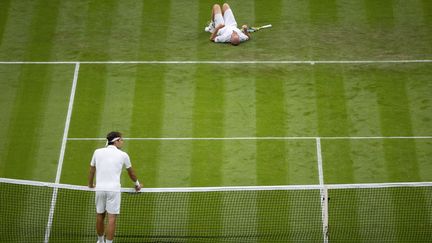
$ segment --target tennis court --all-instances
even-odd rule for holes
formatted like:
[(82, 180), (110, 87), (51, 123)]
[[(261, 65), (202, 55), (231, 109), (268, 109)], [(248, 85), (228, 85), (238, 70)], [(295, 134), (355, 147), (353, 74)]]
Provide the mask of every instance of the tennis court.
[[(116, 242), (384, 242), (428, 242), (432, 237), (432, 186), (432, 44), (432, 4), (428, 1), (236, 1), (231, 4), (239, 21), (260, 25), (271, 23), (273, 28), (255, 33), (252, 40), (236, 47), (211, 43), (203, 29), (210, 13), (211, 1), (21, 1), (12, 0), (0, 2), (0, 125), (0, 176), (1, 204), (0, 241), (17, 242), (90, 242), (96, 239), (94, 228), (93, 193), (85, 189), (91, 156), (95, 149), (104, 146), (106, 132), (120, 130), (126, 137), (125, 151), (129, 154), (145, 192), (137, 195), (125, 191)], [(125, 172), (122, 178), (123, 187), (133, 187)]]

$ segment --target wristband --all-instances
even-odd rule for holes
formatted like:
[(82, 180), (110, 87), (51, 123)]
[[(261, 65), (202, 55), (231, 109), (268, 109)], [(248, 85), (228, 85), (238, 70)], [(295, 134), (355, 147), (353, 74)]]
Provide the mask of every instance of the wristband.
[(140, 184), (138, 180), (135, 181), (135, 186), (140, 186)]

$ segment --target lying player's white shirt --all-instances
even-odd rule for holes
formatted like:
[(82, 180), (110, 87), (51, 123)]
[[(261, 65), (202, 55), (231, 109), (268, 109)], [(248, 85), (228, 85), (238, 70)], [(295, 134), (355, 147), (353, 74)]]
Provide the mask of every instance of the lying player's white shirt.
[(214, 42), (230, 42), (232, 32), (234, 31), (238, 33), (240, 39), (240, 43), (249, 39), (249, 37), (242, 32), (242, 31), (237, 28), (233, 26), (226, 26), (220, 29), (219, 30), (215, 39), (214, 38)]

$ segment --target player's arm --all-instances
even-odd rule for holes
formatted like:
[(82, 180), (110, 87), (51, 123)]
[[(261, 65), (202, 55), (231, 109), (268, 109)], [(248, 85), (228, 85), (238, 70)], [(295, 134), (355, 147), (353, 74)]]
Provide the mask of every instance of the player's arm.
[(216, 38), (218, 31), (222, 28), (226, 26), (223, 24), (219, 24), (215, 29), (213, 33), (211, 34), (210, 39), (212, 41), (214, 41), (215, 37)]
[(132, 167), (128, 167), (130, 168), (127, 168), (127, 171), (130, 178), (135, 184), (135, 189), (136, 191), (140, 191), (142, 187), (142, 185), (138, 180), (136, 175), (135, 172)]
[(248, 39), (252, 38), (251, 37), (249, 32), (248, 31), (248, 26), (247, 25), (243, 25), (242, 27), (242, 31), (247, 37), (248, 35)]
[(90, 166), (90, 170), (88, 178), (88, 187), (90, 188), (94, 188), (94, 178), (96, 170), (96, 167), (94, 166)]

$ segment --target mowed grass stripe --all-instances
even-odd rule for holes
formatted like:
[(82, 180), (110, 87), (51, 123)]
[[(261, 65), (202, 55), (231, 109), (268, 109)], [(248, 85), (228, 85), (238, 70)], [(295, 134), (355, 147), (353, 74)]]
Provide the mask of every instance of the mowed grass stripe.
[(380, 125), (378, 99), (376, 89), (376, 83), (373, 78), (373, 75), (368, 71), (372, 66), (369, 65), (365, 66), (355, 66), (345, 67), (343, 74), (345, 82), (345, 93), (348, 115), (351, 122), (349, 133), (352, 136), (375, 136), (381, 134), (381, 130)]
[(418, 65), (411, 65), (405, 66), (406, 72), (409, 75), (406, 75), (406, 85), (405, 85), (409, 107), (408, 107), (411, 118), (412, 133), (416, 135), (419, 134), (432, 134), (432, 126), (430, 125), (432, 120), (432, 96), (430, 95), (432, 92), (432, 82), (430, 82), (432, 75), (432, 64), (426, 64), (424, 65), (420, 64)]
[(336, 0), (318, 1), (311, 0), (313, 1), (309, 1), (310, 23), (314, 25), (314, 26), (329, 25), (337, 24), (339, 20), (338, 5), (337, 6), (338, 1)]
[(59, 11), (54, 42), (49, 43), (54, 46), (53, 47), (51, 60), (80, 60), (83, 49), (87, 47), (88, 39), (87, 41), (86, 25), (88, 20), (87, 15), (89, 6), (88, 1), (60, 1), (58, 9)]
[(2, 45), (3, 37), (4, 32), (6, 24), (8, 20), (10, 4), (10, 0), (5, 0), (0, 2), (0, 46)]
[[(399, 135), (412, 136), (413, 132), (411, 122), (410, 101), (408, 97), (406, 84), (409, 78), (408, 74), (402, 70), (398, 69), (394, 66), (391, 78), (388, 75), (389, 70), (378, 69), (372, 70), (377, 87), (377, 92), (381, 130), (381, 134), (385, 136), (391, 133), (394, 134), (399, 133)], [(416, 155), (415, 140), (403, 141), (390, 141), (386, 140), (382, 142), (385, 153), (386, 165), (390, 181), (398, 182), (399, 181), (420, 181)]]
[(38, 0), (34, 10), (35, 15), (33, 17), (30, 28), (31, 37), (30, 41), (27, 46), (27, 51), (26, 60), (50, 60), (52, 55), (51, 53), (53, 48), (52, 43), (55, 38), (55, 34), (59, 11), (59, 1), (55, 0), (47, 2), (42, 0)]
[(285, 135), (291, 137), (315, 137), (318, 135), (317, 112), (315, 85), (314, 75), (313, 71), (315, 66), (306, 66), (296, 65), (291, 67), (285, 67), (283, 66), (279, 67), (284, 72), (280, 72), (284, 80), (284, 86), (286, 111), (285, 122), (286, 130)]
[[(409, 102), (409, 113), (411, 117), (412, 130), (413, 134), (432, 134), (432, 126), (430, 126), (432, 119), (432, 98), (430, 94), (432, 93), (432, 82), (430, 82), (430, 78), (432, 75), (432, 65), (424, 65), (419, 66), (409, 66), (409, 76), (406, 76), (406, 90)], [(422, 181), (432, 181), (432, 175), (428, 172), (432, 171), (432, 164), (429, 162), (432, 155), (432, 142), (420, 140), (416, 140), (414, 143), (416, 151), (416, 156), (419, 175)]]
[[(280, 70), (271, 68), (266, 69), (258, 65), (249, 67), (253, 69), (259, 68), (259, 71), (252, 72), (255, 81), (256, 115), (256, 136), (285, 136), (287, 130), (285, 122), (286, 112), (286, 104), (284, 84), (285, 80)], [(276, 185), (285, 184), (289, 178), (287, 178), (289, 168), (286, 162), (286, 141), (256, 141), (256, 163), (257, 185)], [(255, 25), (261, 25), (275, 23), (281, 19), (282, 5), (282, 1), (278, 0), (266, 1), (266, 2), (254, 0), (254, 7)], [(257, 49), (267, 49), (270, 40), (255, 43)], [(262, 38), (270, 38), (272, 35), (262, 35)], [(272, 8), (267, 8), (267, 4), (271, 4)]]
[[(106, 94), (107, 84), (107, 74), (108, 70), (106, 65), (90, 65), (81, 67), (77, 87), (75, 103), (76, 108), (72, 116), (69, 134), (69, 136), (105, 137), (106, 131), (100, 134), (104, 123), (103, 118), (104, 104), (106, 97), (113, 94)], [(105, 60), (110, 58), (108, 52), (109, 44), (107, 40), (111, 36), (112, 20), (111, 16), (116, 12), (116, 4), (111, 2), (101, 5), (97, 2), (89, 2), (86, 7), (87, 13), (84, 30), (85, 36), (84, 45), (86, 46), (85, 51), (79, 53), (80, 59), (84, 60), (93, 58)], [(101, 143), (96, 141), (89, 145), (94, 149), (100, 147)], [(63, 174), (61, 180), (70, 180), (75, 181), (73, 177)], [(92, 151), (88, 155), (90, 159), (86, 161), (87, 163), (82, 162), (87, 168), (91, 157)], [(65, 162), (64, 169), (75, 167)], [(99, 47), (103, 47), (101, 51)]]
[(106, 95), (107, 69), (106, 65), (81, 65), (80, 69), (75, 99), (74, 110), (71, 120), (69, 133), (69, 137), (105, 137), (107, 134), (100, 134), (100, 127), (103, 127), (102, 114)]
[[(103, 124), (102, 118), (102, 114), (105, 100), (105, 96), (109, 96), (113, 94), (106, 94), (107, 84), (107, 76), (108, 72), (107, 65), (87, 65), (81, 67), (80, 74), (77, 86), (77, 93), (76, 104), (78, 108), (72, 116), (70, 132), (70, 137), (76, 136), (97, 137), (105, 137), (106, 134), (100, 134), (100, 130)], [(80, 59), (84, 60), (90, 58), (94, 58), (102, 60), (106, 60), (110, 58), (108, 51), (109, 49), (109, 44), (108, 40), (111, 34), (112, 20), (110, 16), (114, 15), (116, 10), (116, 4), (110, 1), (105, 4), (101, 5), (97, 1), (88, 3), (87, 15), (84, 32), (86, 37), (85, 42), (87, 46), (87, 51), (80, 53)], [(100, 45), (103, 50), (98, 50)], [(88, 104), (92, 104), (90, 107)]]
[[(271, 68), (267, 69), (262, 68), (252, 74), (255, 78), (256, 94), (256, 127), (256, 134), (258, 137), (263, 136), (284, 136), (286, 131), (285, 123), (286, 111), (284, 87), (284, 80), (279, 70)], [(259, 185), (281, 185), (286, 183), (287, 167), (285, 163), (285, 141), (263, 141), (257, 140), (257, 181)]]
[[(140, 65), (136, 67), (135, 82), (135, 88), (133, 92), (132, 121), (130, 125), (130, 137), (162, 137), (163, 112), (165, 105), (164, 95), (165, 89), (165, 79), (166, 65), (160, 65), (156, 66)], [(138, 170), (144, 179), (146, 187), (157, 187), (157, 177), (159, 172), (160, 152), (162, 144), (161, 140), (145, 143), (131, 143), (129, 147), (130, 154), (135, 156)]]
[[(165, 74), (168, 68), (164, 65), (151, 66), (145, 65), (136, 65), (134, 98), (133, 102), (132, 121), (130, 130), (131, 136), (140, 137), (162, 137), (163, 115), (165, 104)], [(160, 24), (167, 27), (170, 20), (170, 1), (166, 2), (166, 6), (160, 9), (158, 1), (145, 1), (140, 7), (141, 19), (140, 24), (139, 39), (145, 39), (144, 43), (139, 41), (138, 54), (140, 60), (150, 56), (150, 52), (155, 51), (154, 44), (160, 42), (161, 46), (168, 36), (168, 30), (159, 31), (157, 35), (148, 35), (147, 33), (156, 27), (148, 23), (157, 18)], [(158, 141), (147, 143), (132, 143), (130, 147), (130, 152), (139, 151), (136, 156), (138, 165), (137, 170), (145, 180), (146, 187), (156, 187), (159, 170), (159, 165), (161, 158), (161, 149), (162, 143)], [(164, 56), (165, 52), (157, 52), (158, 55)]]
[[(3, 124), (0, 127), (0, 137), (7, 137), (8, 131), (9, 126), (10, 128), (10, 122), (14, 122), (11, 119), (13, 115), (13, 111), (16, 98), (19, 92), (20, 76), (22, 65), (15, 65), (11, 66), (5, 65), (0, 65), (0, 104), (2, 104), (0, 107), (0, 113), (2, 114), (0, 117), (0, 124)], [(0, 161), (0, 177), (8, 177), (4, 173), (5, 169), (4, 169), (8, 162), (3, 159), (6, 154), (6, 150), (8, 146), (8, 139), (2, 139), (0, 142), (0, 157), (2, 158)]]
[[(13, 113), (11, 117), (12, 122), (9, 123), (8, 134), (9, 139), (8, 150), (4, 159), (7, 163), (4, 173), (11, 173), (12, 177), (17, 176), (17, 178), (33, 178), (33, 171), (36, 167), (28, 166), (34, 163), (34, 157), (37, 155), (41, 139), (46, 134), (41, 134), (40, 128), (43, 124), (43, 120), (46, 101), (45, 96), (50, 90), (52, 83), (50, 79), (50, 67), (45, 65), (39, 65), (31, 67), (22, 67), (20, 75), (18, 95), (15, 97)], [(40, 1), (35, 7), (35, 14), (31, 20), (30, 28), (34, 30), (29, 37), (30, 41), (26, 47), (28, 56), (31, 60), (34, 55), (44, 58), (49, 58), (51, 54), (51, 46), (47, 45), (35, 45), (42, 40), (49, 42), (52, 40), (55, 29), (55, 24), (58, 12), (56, 10), (57, 3), (53, 1), (49, 3), (54, 10), (48, 13)], [(48, 23), (42, 16), (52, 18), (52, 21)], [(21, 148), (19, 153), (17, 147)], [(38, 76), (33, 75), (38, 72)]]
[(165, 51), (166, 40), (172, 35), (168, 27), (170, 22), (171, 14), (171, 1), (167, 0), (163, 1), (163, 7), (161, 7), (161, 1), (157, 0), (147, 0), (149, 1), (144, 1), (141, 9), (140, 36), (139, 35), (140, 40), (146, 40), (139, 42), (138, 57), (139, 60), (167, 60), (166, 56), (170, 54)]
[(143, 40), (148, 41), (141, 33), (143, 21), (142, 17), (143, 11), (143, 5), (147, 5), (148, 1), (130, 1), (120, 1), (122, 2), (115, 7), (117, 8), (112, 16), (110, 16), (113, 20), (111, 31), (111, 35), (109, 39), (110, 45), (109, 53), (110, 53), (111, 60), (117, 60), (121, 57), (126, 57), (130, 60), (138, 60), (139, 52), (138, 52), (140, 44)]
[[(212, 66), (198, 66), (195, 75), (195, 89), (193, 119), (193, 137), (224, 137), (224, 93), (225, 95), (224, 79), (219, 75), (208, 75), (216, 71)], [(194, 148), (192, 156), (191, 181), (191, 186), (213, 186), (221, 184), (222, 173), (221, 169), (223, 154), (223, 149), (224, 141), (205, 141), (197, 140), (192, 143)]]
[(3, 177), (48, 181), (52, 181), (55, 177), (55, 173), (60, 148), (65, 116), (68, 102), (68, 93), (70, 90), (70, 85), (73, 75), (73, 70), (68, 66), (44, 67), (37, 65), (35, 66), (22, 66), (19, 72), (19, 80), (14, 81), (17, 89), (13, 100), (10, 100), (12, 108), (7, 116), (10, 120), (8, 122), (7, 131), (3, 136), (9, 138), (7, 143), (3, 149), (1, 161), (5, 163), (2, 173)]
[[(315, 67), (314, 73), (317, 108), (318, 116), (318, 132), (320, 136), (325, 137), (337, 134), (343, 136), (349, 136), (351, 124), (350, 120), (348, 118), (345, 90), (345, 81), (340, 69), (329, 67)], [(338, 166), (330, 166), (327, 164), (326, 155), (327, 153), (331, 154), (335, 152), (326, 147), (324, 142), (323, 145), (323, 161), (325, 178), (332, 178), (325, 175), (336, 175), (337, 181), (324, 181), (327, 183), (347, 183), (353, 180), (353, 166), (351, 158), (348, 155), (337, 162)], [(351, 147), (351, 141), (347, 140), (339, 149), (346, 151), (350, 151)]]
[[(418, 58), (422, 58), (431, 55), (432, 51), (431, 43), (430, 39), (431, 33), (429, 26), (426, 26), (423, 20), (422, 5), (420, 1), (397, 1), (397, 4), (395, 4), (393, 9), (394, 19), (394, 24), (395, 26), (393, 34), (395, 35), (394, 39), (397, 39), (397, 48), (396, 45), (393, 51), (401, 53), (408, 53)], [(413, 39), (430, 40), (428, 41), (422, 41), (416, 44), (417, 49), (413, 51), (412, 44)]]
[(427, 0), (422, 0), (421, 2), (421, 6), (423, 17), (424, 22), (425, 26), (430, 26), (430, 25), (432, 22), (432, 2), (431, 2)]
[[(101, 115), (101, 125), (98, 134), (104, 137), (109, 131), (121, 131), (128, 135), (132, 117), (133, 100), (135, 98), (131, 95), (134, 91), (135, 87), (135, 65), (126, 65), (118, 66), (108, 65), (106, 68), (105, 90), (99, 90), (105, 93)], [(95, 89), (97, 89), (97, 83), (95, 83)]]
[(88, 5), (84, 30), (85, 38), (82, 44), (84, 46), (80, 54), (80, 60), (111, 60), (110, 51), (110, 39), (112, 32), (114, 18), (111, 17), (117, 15), (119, 1), (107, 0), (109, 1), (92, 1), (88, 2)]
[[(198, 66), (195, 75), (195, 94), (193, 116), (193, 131), (194, 137), (224, 137), (224, 95), (225, 91), (224, 84), (224, 79), (221, 79), (220, 75), (208, 75), (216, 71), (214, 67), (202, 66)], [(193, 143), (193, 148), (191, 170), (191, 186), (213, 186), (221, 184), (222, 177), (222, 173), (221, 169), (222, 165), (224, 141), (205, 141), (195, 140)], [(194, 205), (203, 200), (202, 196), (198, 193), (193, 193), (190, 198), (190, 202), (189, 210), (191, 219), (189, 223), (190, 235), (198, 234), (202, 236), (220, 235), (223, 214), (221, 216), (222, 204), (222, 195), (216, 194), (207, 202), (206, 207), (198, 210)], [(210, 220), (204, 220), (199, 211), (210, 213), (214, 215)]]
[[(375, 83), (368, 71), (368, 67), (358, 67), (354, 66), (345, 68), (344, 72), (346, 100), (349, 119), (351, 122), (350, 131), (350, 135), (355, 136), (380, 134), (380, 120), (378, 115), (379, 111), (377, 104), (377, 95), (375, 91)], [(337, 149), (342, 145), (339, 141), (330, 145), (334, 147), (334, 153), (328, 157), (328, 161), (337, 160), (336, 158), (345, 158), (347, 153), (352, 161), (352, 170), (353, 177), (350, 183), (365, 183), (384, 182), (387, 180), (382, 176), (386, 174), (385, 161), (382, 159), (384, 155), (381, 145), (383, 141), (351, 141), (350, 151), (345, 151)], [(338, 167), (337, 163), (331, 163), (331, 167)]]
[(432, 163), (430, 163), (430, 158), (432, 158), (432, 141), (428, 140), (429, 141), (423, 141), (419, 140), (421, 141), (416, 141), (415, 145), (417, 150), (416, 153), (416, 157), (418, 162), (419, 176), (421, 179), (421, 181), (432, 181), (432, 174), (429, 172), (432, 171)]
[[(313, 71), (314, 66), (305, 66), (280, 67), (278, 72), (283, 83), (285, 114), (283, 118), (285, 126), (285, 136), (291, 137), (300, 136), (309, 136), (314, 137), (318, 134), (317, 113), (315, 82), (313, 78)], [(318, 172), (316, 152), (316, 144), (315, 139), (307, 141), (303, 140), (296, 141), (292, 140), (285, 142), (285, 165), (286, 169), (285, 184), (315, 184), (319, 183), (318, 178)]]
[[(239, 68), (235, 67), (226, 67), (220, 77), (224, 81), (225, 93), (225, 98), (224, 105), (225, 109), (224, 120), (224, 127), (225, 137), (244, 137), (256, 134), (256, 93), (255, 78), (246, 71), (250, 67)], [(256, 174), (256, 141), (225, 141), (224, 146), (223, 155), (224, 155), (222, 168), (223, 174), (223, 185), (239, 186), (244, 185), (257, 185)]]
[[(193, 119), (193, 105), (195, 86), (193, 76), (194, 68), (187, 68), (185, 71), (184, 67), (173, 67), (168, 70), (165, 75), (165, 80), (164, 104), (162, 130), (162, 137), (192, 137)], [(174, 141), (172, 142), (162, 142), (160, 150), (159, 170), (156, 178), (158, 187), (182, 186), (190, 186), (190, 174), (192, 151), (192, 141)]]
[[(335, 39), (339, 39), (342, 31), (343, 31), (340, 25), (338, 8), (335, 0), (330, 0), (326, 1), (308, 1), (309, 19), (304, 19), (305, 22), (309, 23), (308, 27), (310, 34), (310, 56), (309, 58), (313, 60), (318, 59), (334, 59), (330, 57), (340, 55), (339, 52), (341, 52), (339, 47), (335, 45)], [(328, 50), (334, 50), (329, 53)]]
[(47, 181), (42, 179), (48, 178), (52, 181), (53, 172), (57, 173), (63, 137), (67, 115), (74, 75), (75, 66), (67, 65), (62, 65), (50, 68), (48, 80), (51, 84), (44, 95), (44, 106), (45, 112), (41, 123), (39, 140), (40, 142), (38, 152), (35, 157), (34, 176), (29, 179)]
[(395, 17), (393, 11), (395, 7), (395, 1), (391, 0), (376, 1), (372, 0), (364, 0), (364, 6), (366, 11), (367, 21), (369, 25), (375, 28), (380, 28), (387, 29), (391, 30), (394, 26)]
[[(162, 137), (175, 137), (180, 136), (193, 137), (193, 112), (195, 96), (195, 81), (196, 65), (187, 67), (177, 66), (168, 69), (165, 73), (165, 79), (164, 110), (163, 116)], [(158, 177), (158, 185), (163, 187), (175, 184), (179, 185), (189, 186), (191, 182), (192, 159), (193, 147), (192, 143), (163, 143), (160, 154), (164, 157), (161, 157)], [(180, 11), (189, 5), (185, 3), (177, 1), (173, 1), (170, 5), (167, 39), (165, 43), (166, 47), (163, 55), (167, 57), (172, 54), (169, 47), (175, 40), (176, 44), (178, 39), (168, 38), (172, 33), (176, 33), (179, 29), (186, 28), (197, 28), (198, 11), (195, 5), (190, 5), (187, 11), (191, 13), (186, 16)], [(189, 54), (196, 54), (196, 49), (189, 48)], [(190, 43), (194, 43), (195, 39), (189, 39)]]
[[(432, 83), (430, 82), (431, 72), (430, 65), (427, 66), (416, 68), (407, 76), (406, 90), (409, 102), (409, 113), (411, 117), (412, 131), (415, 134), (432, 134), (432, 128), (430, 125), (432, 118), (432, 98), (430, 95), (432, 91)], [(418, 174), (422, 181), (430, 181), (432, 178), (430, 173), (424, 173), (431, 170), (430, 156), (432, 151), (432, 143), (429, 141), (416, 140), (414, 144), (416, 152), (415, 157), (417, 164)]]
[(4, 60), (8, 60), (15, 56), (19, 57), (23, 57), (26, 53), (27, 50), (24, 48), (29, 42), (32, 34), (30, 30), (32, 26), (30, 25), (34, 16), (34, 8), (37, 2), (33, 1), (32, 2), (22, 1), (12, 1), (9, 7), (7, 18), (3, 32), (2, 42), (0, 46), (0, 58)]

